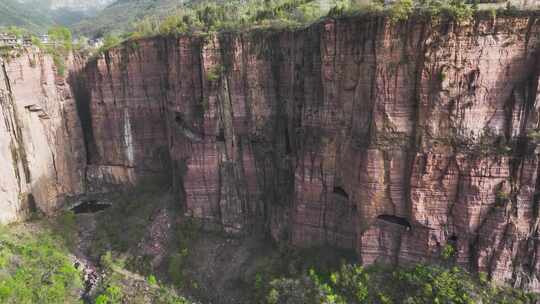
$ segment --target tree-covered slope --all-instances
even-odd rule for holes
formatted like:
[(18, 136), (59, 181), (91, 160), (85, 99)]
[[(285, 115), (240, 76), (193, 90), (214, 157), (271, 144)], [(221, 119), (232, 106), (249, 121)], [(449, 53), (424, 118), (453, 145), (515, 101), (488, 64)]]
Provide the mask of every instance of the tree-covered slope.
[(16, 0), (2, 0), (0, 3), (0, 27), (5, 26), (16, 26), (25, 28), (35, 33), (39, 33), (46, 32), (47, 28), (53, 25), (64, 25), (69, 26), (79, 22), (83, 19), (94, 16), (98, 7), (94, 7), (90, 0), (80, 1), (76, 6), (74, 3), (67, 1), (64, 3), (60, 1), (36, 0), (28, 0), (24, 1)]
[(73, 27), (75, 33), (89, 36), (102, 35), (106, 33), (114, 31), (119, 32), (123, 32), (132, 29), (134, 23), (146, 16), (162, 16), (181, 8), (186, 1), (172, 0), (119, 0), (98, 13), (95, 17), (86, 19)]
[(74, 26), (73, 30), (76, 35), (95, 36), (104, 36), (108, 33), (123, 33), (141, 31), (141, 27), (147, 29), (157, 29), (164, 23), (172, 22), (173, 20), (166, 17), (176, 17), (188, 22), (205, 23), (210, 22), (213, 28), (218, 23), (223, 26), (226, 22), (228, 27), (239, 27), (256, 23), (262, 20), (276, 20), (291, 17), (297, 21), (304, 23), (326, 14), (328, 10), (340, 3), (354, 3), (347, 0), (329, 0), (324, 2), (313, 0), (276, 0), (272, 1), (260, 0), (187, 0), (183, 1), (175, 0), (119, 0), (98, 13), (96, 17), (87, 19)]
[(0, 3), (0, 26), (11, 26), (13, 25), (26, 28), (32, 31), (38, 32), (42, 29), (54, 24), (53, 18), (48, 14), (43, 12), (48, 10), (45, 5), (34, 2), (30, 3), (21, 3), (15, 0), (2, 0)]

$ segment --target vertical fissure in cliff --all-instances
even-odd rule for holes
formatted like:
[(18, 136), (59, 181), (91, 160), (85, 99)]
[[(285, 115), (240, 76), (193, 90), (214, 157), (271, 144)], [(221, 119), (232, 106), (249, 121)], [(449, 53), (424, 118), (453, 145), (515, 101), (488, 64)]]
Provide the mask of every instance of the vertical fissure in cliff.
[[(86, 153), (86, 164), (93, 164), (97, 159), (97, 150), (95, 142), (92, 123), (91, 104), (91, 95), (89, 87), (90, 82), (86, 75), (90, 75), (93, 73), (97, 73), (97, 62), (93, 62), (80, 71), (72, 71), (69, 76), (69, 80), (75, 100), (77, 114), (81, 124), (84, 146)], [(101, 84), (97, 83), (98, 87)]]
[[(421, 25), (420, 33), (415, 45), (413, 45), (415, 50), (420, 50), (415, 59), (414, 80), (414, 86), (411, 98), (413, 98), (413, 116), (411, 120), (413, 124), (409, 145), (407, 149), (406, 162), (406, 166), (404, 169), (404, 176), (406, 176), (406, 181), (404, 189), (404, 195), (407, 204), (406, 208), (409, 218), (412, 211), (412, 205), (411, 182), (414, 171), (414, 164), (417, 152), (421, 144), (422, 139), (422, 135), (420, 130), (424, 129), (420, 122), (421, 116), (420, 111), (424, 110), (421, 108), (422, 92), (420, 87), (422, 80), (422, 75), (425, 68), (425, 64), (427, 49), (427, 45), (426, 40), (430, 37), (428, 31), (431, 27), (430, 21), (423, 21)], [(414, 26), (415, 24), (408, 23), (408, 26)], [(412, 43), (416, 42), (412, 38), (411, 36)], [(408, 42), (406, 39), (405, 43), (407, 46)]]
[(23, 140), (22, 129), (14, 99), (13, 93), (9, 77), (4, 63), (0, 60), (0, 64), (5, 82), (5, 86), (7, 90), (7, 101), (9, 109), (11, 112), (12, 120), (11, 118), (12, 125), (10, 129), (16, 142), (12, 143), (10, 149), (11, 149), (13, 161), (15, 162), (14, 166), (15, 174), (21, 183), (18, 161), (22, 165), (25, 181), (27, 184), (31, 182), (31, 177), (25, 144)]

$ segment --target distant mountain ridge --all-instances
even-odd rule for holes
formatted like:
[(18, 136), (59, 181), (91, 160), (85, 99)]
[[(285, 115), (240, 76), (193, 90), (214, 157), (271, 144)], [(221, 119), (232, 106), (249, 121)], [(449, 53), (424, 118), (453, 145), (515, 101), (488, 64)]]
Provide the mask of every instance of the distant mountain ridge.
[(50, 0), (50, 9), (60, 9), (65, 8), (73, 10), (84, 10), (82, 11), (101, 9), (114, 2), (114, 0)]
[(12, 26), (12, 25), (26, 28), (33, 31), (37, 31), (54, 23), (52, 16), (48, 14), (44, 14), (43, 12), (48, 10), (46, 4), (34, 1), (30, 1), (22, 2), (14, 0), (2, 0), (0, 3), (0, 26)]
[(44, 33), (50, 26), (57, 25), (69, 26), (78, 34), (90, 36), (99, 35), (113, 30), (122, 31), (128, 29), (134, 22), (147, 15), (163, 15), (189, 1), (177, 0), (0, 0), (0, 27), (13, 26), (22, 27), (36, 33)]
[(115, 2), (115, 0), (14, 0), (18, 2), (23, 5), (34, 6), (45, 8), (49, 10), (53, 10), (66, 9), (77, 11), (82, 11), (102, 9), (108, 5)]
[(198, 0), (117, 0), (102, 10), (94, 17), (88, 18), (73, 26), (73, 30), (77, 35), (94, 36), (99, 36), (112, 31), (121, 32), (127, 30), (131, 30), (134, 23), (145, 16), (165, 16), (176, 10), (181, 8), (184, 4), (196, 2)]
[(59, 25), (70, 26), (86, 18), (94, 16), (98, 10), (102, 9), (115, 0), (0, 0), (0, 27), (5, 26), (16, 26), (25, 28), (36, 33), (41, 33), (47, 30), (48, 26)]

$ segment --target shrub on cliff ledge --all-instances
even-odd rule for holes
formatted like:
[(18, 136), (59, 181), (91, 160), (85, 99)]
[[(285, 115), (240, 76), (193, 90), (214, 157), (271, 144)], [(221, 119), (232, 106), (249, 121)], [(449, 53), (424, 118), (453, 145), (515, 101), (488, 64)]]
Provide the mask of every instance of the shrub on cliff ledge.
[(50, 41), (50, 43), (41, 46), (45, 51), (52, 56), (55, 65), (57, 69), (57, 74), (60, 76), (64, 76), (66, 67), (65, 61), (67, 57), (70, 53), (72, 49), (72, 36), (71, 32), (68, 28), (57, 26), (49, 29), (48, 33)]
[(439, 14), (452, 18), (457, 21), (461, 22), (466, 20), (472, 17), (473, 9), (462, 0), (453, 0), (448, 2), (441, 6)]
[(433, 0), (418, 1), (408, 0), (402, 0), (396, 2), (389, 7), (389, 14), (390, 18), (393, 22), (402, 21), (414, 16), (443, 17), (452, 19), (461, 22), (466, 20), (472, 17), (473, 10), (471, 6), (467, 4), (462, 0), (453, 0), (449, 1)]
[(112, 34), (107, 34), (109, 35), (106, 35), (103, 41), (103, 45), (100, 49), (100, 52), (102, 52), (110, 49), (117, 46), (121, 43), (121, 39), (116, 35)]
[(171, 15), (166, 18), (159, 26), (159, 33), (163, 35), (173, 35), (182, 33), (186, 33), (190, 27), (190, 20), (193, 20), (187, 15), (181, 16), (175, 15)]
[(528, 137), (530, 141), (534, 144), (539, 144), (540, 142), (540, 131), (539, 129), (535, 129), (528, 132)]
[(414, 4), (412, 0), (398, 0), (391, 6), (389, 11), (390, 15), (389, 14), (390, 18), (393, 22), (404, 21), (402, 20), (407, 20), (409, 17), (413, 12)]
[(446, 261), (451, 259), (455, 256), (456, 252), (456, 250), (454, 246), (450, 244), (446, 244), (442, 249), (441, 256), (442, 259)]
[(207, 71), (207, 73), (206, 77), (209, 82), (215, 82), (219, 80), (224, 70), (223, 66), (218, 64), (214, 66)]

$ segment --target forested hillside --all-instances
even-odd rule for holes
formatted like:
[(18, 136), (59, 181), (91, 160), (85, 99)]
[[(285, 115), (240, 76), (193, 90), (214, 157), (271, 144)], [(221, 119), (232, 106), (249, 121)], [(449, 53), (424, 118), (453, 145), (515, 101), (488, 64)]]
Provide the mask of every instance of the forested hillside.
[(99, 36), (104, 36), (108, 33), (119, 34), (133, 32), (157, 32), (160, 27), (179, 26), (178, 22), (182, 23), (188, 27), (203, 25), (214, 27), (238, 28), (251, 24), (257, 24), (264, 20), (292, 21), (298, 24), (307, 24), (325, 15), (331, 8), (340, 7), (347, 3), (355, 4), (355, 1), (332, 0), (325, 1), (305, 0), (277, 0), (273, 1), (257, 0), (204, 1), (200, 0), (188, 0), (184, 1), (172, 0), (120, 0), (101, 11), (96, 17), (86, 19), (72, 27), (75, 35), (82, 35), (90, 37)]
[[(0, 26), (16, 26), (25, 28), (35, 33), (42, 33), (49, 27), (53, 25), (63, 25), (70, 26), (81, 21), (82, 19), (96, 15), (95, 1), (77, 1), (77, 4), (72, 1), (32, 0), (21, 1), (19, 0), (2, 0), (0, 3)], [(97, 2), (104, 4), (103, 0)]]
[(0, 3), (0, 26), (10, 26), (14, 25), (27, 28), (33, 31), (39, 31), (40, 28), (49, 26), (54, 23), (52, 16), (43, 13), (43, 9), (47, 9), (45, 5), (37, 3), (21, 3), (15, 0), (2, 0)]
[(120, 32), (133, 29), (134, 23), (146, 16), (164, 16), (182, 8), (184, 4), (190, 1), (172, 0), (119, 0), (114, 3), (103, 10), (95, 17), (86, 19), (74, 26), (74, 33), (90, 36), (100, 35), (112, 31)]

